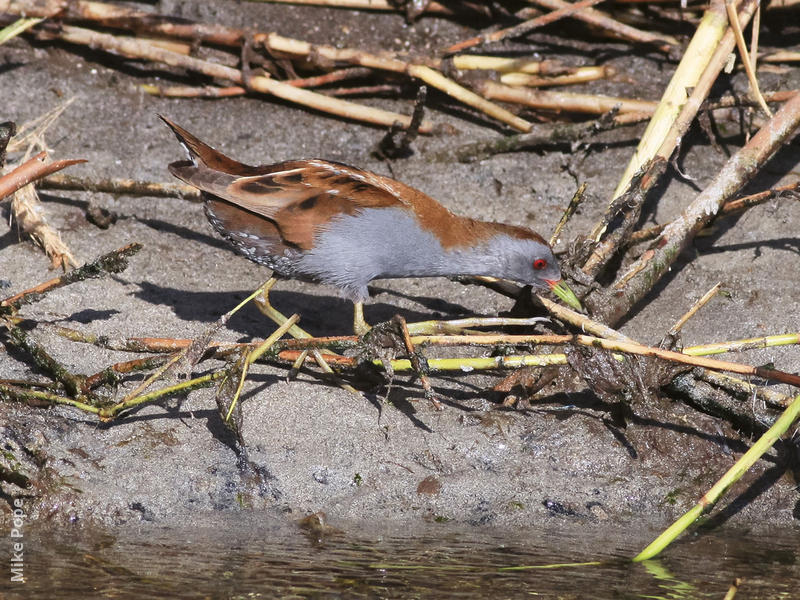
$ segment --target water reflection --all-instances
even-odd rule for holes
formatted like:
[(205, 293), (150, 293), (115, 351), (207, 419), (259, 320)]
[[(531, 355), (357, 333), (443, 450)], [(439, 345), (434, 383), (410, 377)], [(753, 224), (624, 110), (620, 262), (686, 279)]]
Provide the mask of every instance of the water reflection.
[(658, 532), (638, 532), (635, 539), (621, 537), (625, 531), (599, 532), (590, 527), (568, 529), (553, 527), (501, 534), (481, 529), (460, 530), (444, 525), (430, 524), (413, 531), (405, 529), (372, 534), (346, 527), (342, 529), (303, 528), (284, 521), (253, 523), (254, 513), (243, 513), (239, 519), (176, 529), (150, 527), (101, 530), (82, 528), (67, 532), (29, 530), (26, 546), (24, 584), (9, 584), (7, 576), (0, 584), (1, 598), (255, 598), (607, 598), (722, 599), (735, 577), (743, 577), (740, 598), (793, 598), (800, 576), (797, 531), (779, 534), (707, 533), (672, 546), (659, 560), (634, 565), (628, 561)]

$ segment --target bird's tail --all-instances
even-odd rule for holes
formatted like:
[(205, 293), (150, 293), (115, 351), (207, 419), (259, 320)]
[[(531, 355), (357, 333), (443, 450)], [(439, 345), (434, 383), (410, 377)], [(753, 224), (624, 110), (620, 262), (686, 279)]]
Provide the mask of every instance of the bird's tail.
[(213, 148), (167, 118), (162, 115), (158, 115), (161, 120), (165, 122), (171, 129), (187, 152), (192, 163), (197, 165), (198, 161), (203, 165), (215, 170), (227, 173), (240, 173), (252, 168), (228, 157)]

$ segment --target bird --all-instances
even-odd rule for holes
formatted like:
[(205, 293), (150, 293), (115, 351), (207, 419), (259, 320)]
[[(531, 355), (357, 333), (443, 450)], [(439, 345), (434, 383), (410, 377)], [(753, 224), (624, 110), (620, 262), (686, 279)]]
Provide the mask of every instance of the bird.
[(173, 176), (201, 191), (206, 215), (214, 230), (249, 260), (268, 267), (282, 277), (332, 285), (354, 304), (354, 333), (362, 335), (371, 329), (364, 319), (363, 304), (369, 297), (368, 284), (375, 279), (420, 277), (487, 276), (510, 280), (540, 289), (564, 290), (559, 265), (548, 242), (529, 228), (459, 216), (419, 190), (388, 177), (337, 162), (320, 159), (291, 160), (275, 164), (251, 166), (228, 157), (160, 114), (186, 150), (189, 159), (170, 163), (168, 168)]

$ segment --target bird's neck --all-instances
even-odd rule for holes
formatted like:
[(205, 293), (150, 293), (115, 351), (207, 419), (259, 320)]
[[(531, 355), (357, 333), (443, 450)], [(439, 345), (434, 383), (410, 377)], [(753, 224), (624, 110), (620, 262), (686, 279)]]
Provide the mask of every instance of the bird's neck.
[(476, 276), (483, 275), (487, 276), (500, 275), (503, 270), (503, 260), (502, 253), (498, 251), (498, 246), (502, 244), (504, 234), (496, 234), (489, 237), (481, 238), (471, 245), (457, 246), (442, 249), (435, 262), (431, 261), (437, 267), (435, 275), (444, 276), (471, 275)]
[[(495, 242), (506, 235), (495, 228), (496, 224), (482, 222), (448, 213), (436, 225), (435, 232), (421, 226), (420, 220), (403, 211), (381, 210), (374, 213), (375, 222), (371, 223), (370, 233), (374, 236), (376, 246), (392, 249), (391, 256), (383, 256), (383, 267), (378, 277), (414, 277), (498, 274), (502, 261)], [(384, 254), (377, 250), (376, 255)]]

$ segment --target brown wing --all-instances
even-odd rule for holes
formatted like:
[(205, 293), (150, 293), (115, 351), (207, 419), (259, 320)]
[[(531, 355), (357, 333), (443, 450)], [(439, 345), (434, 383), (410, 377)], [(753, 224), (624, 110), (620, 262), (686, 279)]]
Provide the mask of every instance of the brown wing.
[[(240, 163), (224, 155), (162, 116), (189, 153), (191, 160), (175, 162), (169, 165), (170, 172), (182, 181), (248, 212), (265, 217), (275, 224), (285, 242), (304, 249), (311, 248), (315, 233), (337, 214), (354, 214), (365, 207), (411, 207), (400, 198), (404, 185), (395, 190), (391, 185), (397, 183), (372, 173), (337, 163), (320, 160), (292, 161), (255, 167)], [(232, 216), (231, 211), (224, 212)]]
[(314, 160), (310, 161), (293, 161), (258, 168), (265, 171), (260, 174), (240, 176), (215, 170), (204, 165), (185, 162), (170, 164), (170, 171), (181, 180), (250, 213), (262, 216), (274, 222), (287, 242), (304, 249), (310, 249), (315, 233), (335, 216), (341, 214), (354, 214), (363, 208), (374, 207), (408, 207), (398, 196), (370, 181), (372, 174), (341, 165)]
[(172, 163), (168, 167), (174, 176), (214, 197), (248, 212), (234, 220), (234, 211), (216, 205), (215, 212), (228, 215), (231, 222), (246, 222), (248, 213), (262, 216), (275, 224), (283, 242), (305, 250), (312, 247), (314, 235), (338, 214), (354, 214), (363, 209), (397, 207), (413, 212), (422, 228), (434, 232), (446, 248), (472, 244), (501, 232), (512, 236), (543, 241), (539, 236), (527, 229), (482, 222), (454, 215), (443, 206), (423, 193), (398, 181), (336, 162), (320, 160), (289, 161), (272, 165), (250, 166), (229, 158), (162, 116), (189, 153), (191, 160)]
[(352, 215), (363, 209), (392, 207), (409, 208), (398, 194), (380, 185), (374, 174), (340, 164), (319, 160), (285, 162), (274, 166), (275, 171), (257, 176), (239, 178), (230, 183), (223, 197), (247, 210), (264, 216), (274, 221), (287, 241), (303, 248), (310, 248), (315, 234), (337, 215), (344, 214)]

